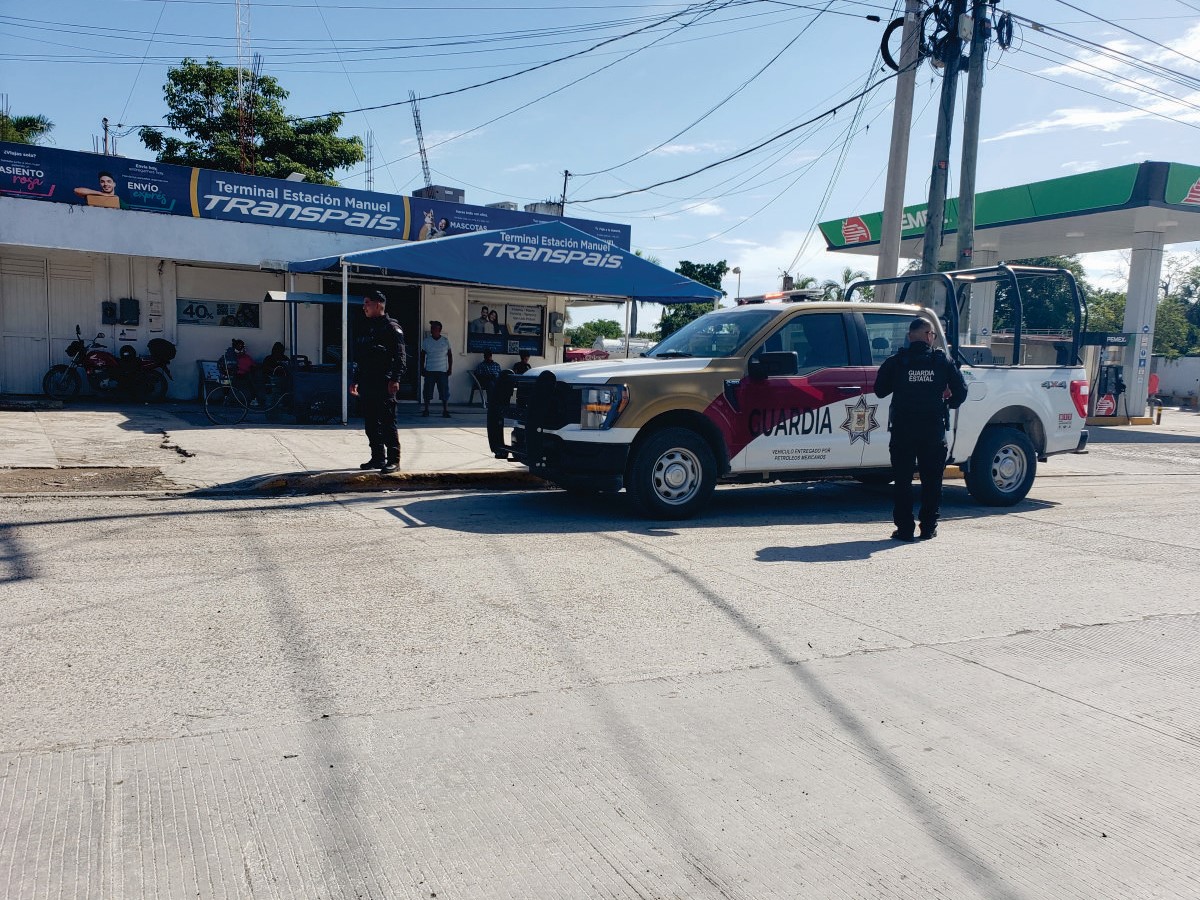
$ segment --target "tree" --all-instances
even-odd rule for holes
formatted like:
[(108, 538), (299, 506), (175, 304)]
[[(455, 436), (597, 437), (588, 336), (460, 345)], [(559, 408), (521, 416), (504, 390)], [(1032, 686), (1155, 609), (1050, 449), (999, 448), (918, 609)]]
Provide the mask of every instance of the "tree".
[(598, 336), (609, 339), (619, 339), (623, 337), (623, 329), (620, 323), (614, 320), (601, 319), (585, 323), (579, 326), (569, 328), (565, 331), (574, 347), (591, 347)]
[[(1020, 285), (1023, 316), (1023, 328), (1037, 330), (1059, 330), (1070, 326), (1074, 316), (1070, 291), (1064, 278), (1023, 279)], [(1013, 265), (1019, 265), (1066, 269), (1074, 275), (1081, 291), (1086, 295), (1090, 292), (1082, 265), (1076, 256), (1050, 256), (1014, 261)], [(997, 283), (995, 295), (995, 328), (1000, 329), (1012, 329), (1015, 317), (1011, 287), (1003, 280)]]
[[(845, 296), (846, 292), (850, 285), (857, 281), (866, 279), (870, 277), (865, 271), (855, 270), (845, 266), (841, 272), (840, 281), (831, 279), (824, 282), (822, 286), (824, 300), (841, 301)], [(870, 288), (866, 288), (861, 293), (855, 292), (860, 300), (869, 300), (873, 295)]]
[(1088, 292), (1088, 330), (1099, 332), (1113, 332), (1118, 333), (1124, 330), (1124, 315), (1127, 295), (1123, 292), (1094, 288)]
[(54, 124), (45, 116), (37, 115), (12, 116), (4, 112), (0, 112), (0, 140), (17, 143), (28, 144), (37, 144), (53, 130)]
[[(184, 133), (188, 139), (165, 135), (159, 129), (146, 127), (139, 130), (139, 137), (161, 162), (229, 171), (244, 171), (239, 125), (238, 70), (210, 58), (204, 63), (185, 57), (180, 66), (169, 69), (163, 95), (170, 111), (165, 118), (170, 129)], [(282, 102), (290, 95), (274, 78), (243, 71), (243, 81), (248, 84), (253, 136), (249, 174), (285, 178), (293, 172), (302, 173), (308, 182), (336, 185), (332, 172), (365, 159), (361, 137), (340, 138), (337, 134), (344, 118), (337, 113), (303, 121), (288, 121)]]
[[(688, 304), (673, 304), (667, 306), (659, 322), (659, 335), (664, 338), (693, 320), (706, 313), (714, 310), (715, 306), (714, 302), (699, 302)], [(693, 263), (689, 261), (681, 261), (675, 272), (721, 292), (723, 297), (726, 293), (721, 286), (722, 279), (729, 270), (725, 260), (715, 263)]]

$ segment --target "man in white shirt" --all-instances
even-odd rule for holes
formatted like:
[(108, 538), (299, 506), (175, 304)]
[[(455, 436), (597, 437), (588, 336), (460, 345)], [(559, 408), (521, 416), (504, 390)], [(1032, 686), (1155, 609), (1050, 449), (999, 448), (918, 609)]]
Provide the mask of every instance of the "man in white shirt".
[(420, 370), (424, 380), (423, 395), (424, 405), (422, 416), (429, 416), (429, 405), (436, 385), (443, 408), (442, 417), (451, 417), (448, 408), (448, 390), (449, 378), (452, 372), (452, 353), (449, 340), (442, 333), (442, 322), (433, 319), (430, 323), (430, 335), (423, 338), (420, 353)]

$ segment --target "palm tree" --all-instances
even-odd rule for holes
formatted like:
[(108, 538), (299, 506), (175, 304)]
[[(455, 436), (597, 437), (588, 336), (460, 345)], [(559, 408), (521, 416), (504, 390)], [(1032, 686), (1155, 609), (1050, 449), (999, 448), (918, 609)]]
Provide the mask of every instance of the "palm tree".
[[(838, 301), (843, 299), (849, 286), (855, 282), (869, 278), (868, 274), (864, 271), (854, 270), (846, 266), (842, 271), (840, 281), (830, 279), (825, 281), (822, 287), (824, 294), (824, 299)], [(862, 292), (862, 299), (869, 299), (871, 295), (869, 288)]]
[(4, 112), (0, 112), (0, 140), (26, 144), (36, 144), (53, 130), (54, 124), (47, 117), (40, 115), (12, 116)]

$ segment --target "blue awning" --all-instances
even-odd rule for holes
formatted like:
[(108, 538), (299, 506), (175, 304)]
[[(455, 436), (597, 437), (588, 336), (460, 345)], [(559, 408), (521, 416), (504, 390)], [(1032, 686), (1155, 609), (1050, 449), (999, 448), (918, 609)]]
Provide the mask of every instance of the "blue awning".
[(642, 302), (681, 303), (714, 301), (723, 294), (559, 221), (552, 221), (506, 229), (477, 232), (417, 242), (410, 242), (337, 256), (289, 263), (288, 271), (302, 273), (339, 272), (344, 262), (355, 274), (370, 271), (383, 275), (559, 294), (633, 299)]

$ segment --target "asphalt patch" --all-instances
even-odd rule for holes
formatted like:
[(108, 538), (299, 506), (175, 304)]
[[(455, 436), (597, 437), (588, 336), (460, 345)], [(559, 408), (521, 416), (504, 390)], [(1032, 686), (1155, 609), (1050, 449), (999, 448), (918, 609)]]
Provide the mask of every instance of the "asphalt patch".
[(165, 477), (160, 469), (151, 467), (68, 467), (64, 468), (34, 468), (0, 469), (0, 494), (112, 493), (178, 490), (178, 486)]

